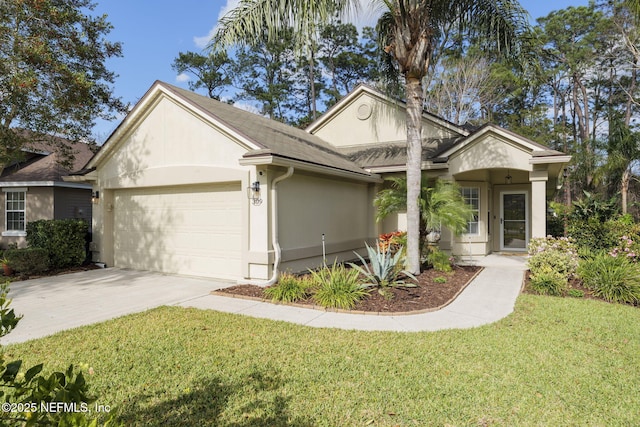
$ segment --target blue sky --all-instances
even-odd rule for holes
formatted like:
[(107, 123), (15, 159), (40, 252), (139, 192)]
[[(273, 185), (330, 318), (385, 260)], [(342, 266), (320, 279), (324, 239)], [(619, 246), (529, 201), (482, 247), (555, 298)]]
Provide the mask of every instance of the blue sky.
[[(119, 75), (115, 83), (115, 94), (132, 105), (140, 99), (156, 79), (187, 88), (187, 83), (182, 81), (171, 68), (171, 64), (180, 51), (200, 51), (206, 43), (207, 35), (211, 33), (219, 17), (236, 4), (238, 0), (183, 0), (179, 2), (163, 0), (97, 0), (96, 13), (108, 15), (108, 20), (114, 27), (108, 38), (113, 41), (120, 41), (123, 45), (123, 57), (109, 60), (108, 67)], [(589, 0), (521, 0), (522, 6), (528, 10), (533, 19), (546, 15), (551, 11), (573, 6), (587, 5)], [(102, 143), (123, 118), (111, 122), (100, 122), (94, 129), (94, 134)]]

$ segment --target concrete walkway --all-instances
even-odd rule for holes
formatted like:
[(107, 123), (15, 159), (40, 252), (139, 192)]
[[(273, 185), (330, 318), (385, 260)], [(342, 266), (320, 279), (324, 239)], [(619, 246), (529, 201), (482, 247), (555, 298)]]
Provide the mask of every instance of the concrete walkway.
[(527, 259), (523, 256), (490, 255), (466, 263), (486, 267), (474, 280), (452, 303), (440, 310), (432, 312), (412, 315), (375, 315), (340, 313), (279, 305), (269, 303), (215, 295), (204, 298), (198, 298), (180, 304), (181, 306), (208, 309), (260, 318), (285, 321), (313, 327), (320, 327), (374, 331), (393, 331), (412, 332), (475, 327), (495, 322), (507, 316), (513, 311), (516, 299), (520, 292)]
[(212, 295), (211, 291), (225, 287), (231, 284), (212, 280), (113, 268), (103, 269), (13, 283), (9, 295), (16, 313), (24, 316), (17, 328), (0, 340), (1, 344), (17, 343), (53, 334), (60, 331), (98, 322), (164, 305), (201, 308), (296, 323), (307, 326), (347, 329), (391, 331), (432, 331), (446, 329), (475, 327), (500, 320), (512, 312), (521, 287), (526, 261), (524, 257), (492, 255), (472, 261), (485, 268), (454, 302), (439, 311), (421, 314), (396, 316), (365, 315), (329, 312)]

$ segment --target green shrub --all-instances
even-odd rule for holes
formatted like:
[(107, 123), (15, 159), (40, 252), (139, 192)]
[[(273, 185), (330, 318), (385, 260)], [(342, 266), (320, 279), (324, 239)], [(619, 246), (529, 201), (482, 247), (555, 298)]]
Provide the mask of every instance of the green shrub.
[(369, 292), (359, 284), (359, 271), (356, 269), (350, 269), (341, 264), (334, 263), (333, 267), (325, 267), (318, 271), (311, 271), (311, 273), (316, 291), (314, 295), (315, 301), (321, 306), (328, 308), (350, 309)]
[(88, 232), (88, 224), (83, 220), (65, 219), (63, 220), (41, 220), (30, 222), (26, 226), (27, 235), (26, 239), (30, 247), (45, 249), (49, 256), (51, 268), (62, 268), (81, 265), (86, 258), (86, 236)]
[(436, 247), (432, 248), (427, 256), (427, 261), (436, 271), (445, 272), (451, 272), (452, 268), (450, 258), (450, 256)]
[(582, 290), (576, 289), (569, 289), (568, 293), (566, 294), (570, 297), (577, 298), (583, 298), (585, 294), (584, 293)]
[(299, 278), (291, 274), (285, 273), (281, 274), (277, 284), (273, 286), (264, 289), (263, 293), (273, 301), (288, 302), (294, 302), (302, 300), (310, 296), (311, 281), (303, 278)]
[(631, 262), (624, 257), (615, 257), (604, 253), (596, 256), (590, 261), (585, 261), (581, 263), (578, 272), (579, 277), (583, 280), (584, 285), (591, 289), (595, 295), (603, 298), (611, 302), (619, 302), (637, 304), (640, 300), (640, 265)]
[(535, 238), (530, 240), (529, 247), (529, 255), (528, 266), (532, 274), (535, 275), (550, 269), (557, 272), (567, 279), (575, 273), (578, 266), (578, 254), (572, 239), (563, 237), (555, 238), (550, 236), (546, 238)]
[(529, 284), (531, 289), (535, 292), (544, 295), (550, 295), (559, 296), (564, 294), (568, 286), (568, 280), (566, 275), (556, 270), (549, 266), (544, 266), (531, 275)]
[(369, 264), (357, 253), (356, 254), (364, 266), (360, 266), (352, 263), (348, 263), (351, 267), (365, 276), (367, 281), (363, 286), (368, 287), (375, 287), (379, 288), (379, 292), (384, 293), (384, 288), (388, 287), (397, 286), (415, 287), (415, 285), (404, 281), (403, 276), (416, 280), (412, 274), (402, 269), (402, 260), (404, 251), (400, 247), (393, 255), (390, 250), (384, 251), (380, 250), (380, 245), (376, 245), (375, 249), (370, 247), (365, 243), (369, 258)]
[(26, 275), (42, 274), (49, 269), (49, 257), (47, 251), (41, 248), (25, 248), (21, 249), (15, 249), (7, 250), (4, 255), (12, 269), (17, 272)]
[(433, 279), (433, 282), (439, 284), (443, 284), (447, 282), (447, 279), (444, 277), (440, 276)]

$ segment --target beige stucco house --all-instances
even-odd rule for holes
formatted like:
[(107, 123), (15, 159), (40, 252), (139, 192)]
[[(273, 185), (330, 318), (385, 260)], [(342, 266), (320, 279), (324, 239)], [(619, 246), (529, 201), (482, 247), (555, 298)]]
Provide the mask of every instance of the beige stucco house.
[[(18, 159), (3, 165), (0, 169), (0, 201), (3, 207), (0, 212), (0, 247), (5, 249), (14, 243), (21, 247), (26, 246), (26, 226), (29, 222), (44, 219), (82, 219), (90, 223), (92, 218), (91, 185), (83, 182), (65, 182), (63, 178), (71, 172), (81, 169), (91, 158), (93, 153), (87, 144), (67, 141), (60, 142), (60, 138), (43, 139), (23, 131), (29, 139)], [(61, 149), (62, 144), (65, 148)]]
[[(93, 259), (115, 266), (241, 281), (274, 279), (276, 271), (301, 271), (321, 264), (322, 259), (349, 259), (380, 233), (404, 228), (405, 220), (402, 213), (378, 225), (374, 220), (373, 197), (383, 187), (385, 175), (405, 172), (404, 105), (362, 84), (303, 131), (161, 82), (155, 83), (86, 166), (85, 173), (70, 180), (90, 182), (100, 198), (93, 211)], [(477, 211), (465, 235), (456, 238), (444, 232), (441, 247), (459, 255), (480, 255), (498, 251), (524, 251), (530, 237), (545, 236), (546, 198), (555, 191), (560, 173), (569, 157), (493, 125), (470, 131), (424, 112), (424, 170), (431, 176), (454, 180), (460, 184), (464, 195)]]

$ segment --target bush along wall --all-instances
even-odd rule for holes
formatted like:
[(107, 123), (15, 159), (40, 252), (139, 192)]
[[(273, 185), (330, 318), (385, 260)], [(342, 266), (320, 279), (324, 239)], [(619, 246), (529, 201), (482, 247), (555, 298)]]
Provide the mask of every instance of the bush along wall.
[(10, 266), (14, 271), (23, 275), (35, 275), (45, 273), (49, 268), (49, 256), (46, 249), (38, 248), (24, 248), (22, 249), (10, 249), (4, 252), (4, 257)]
[(82, 220), (68, 219), (60, 220), (39, 220), (28, 223), (26, 228), (27, 234), (26, 239), (30, 248), (41, 248), (46, 250), (48, 254), (51, 268), (62, 268), (82, 265), (86, 257), (86, 238), (88, 231), (88, 223)]

